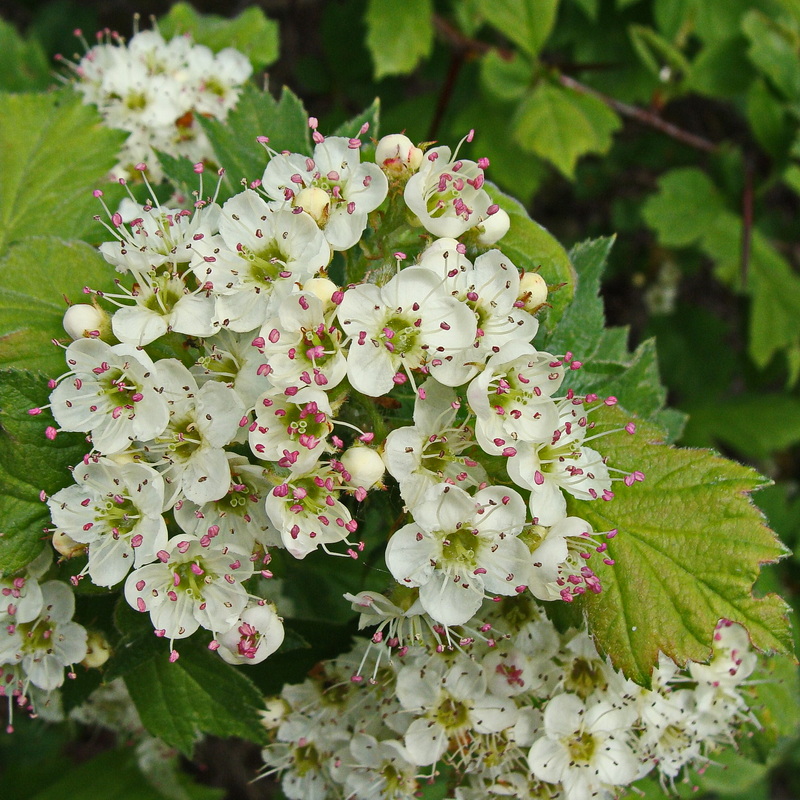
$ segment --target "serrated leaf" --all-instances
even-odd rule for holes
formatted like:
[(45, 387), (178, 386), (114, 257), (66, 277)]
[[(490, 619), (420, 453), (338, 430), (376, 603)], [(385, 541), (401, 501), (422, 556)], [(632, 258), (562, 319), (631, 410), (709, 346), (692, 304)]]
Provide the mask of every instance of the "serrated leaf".
[(72, 482), (67, 467), (78, 463), (88, 448), (82, 436), (75, 434), (61, 434), (52, 442), (45, 437), (45, 428), (52, 423), (47, 412), (32, 417), (27, 410), (44, 404), (49, 393), (46, 379), (33, 373), (14, 370), (0, 370), (0, 573), (9, 574), (24, 567), (42, 551), (46, 538), (42, 530), (50, 521), (48, 508), (40, 499), (41, 490), (50, 494)]
[(20, 35), (12, 24), (0, 19), (0, 89), (4, 91), (17, 92), (46, 89), (53, 81), (50, 67), (42, 45), (35, 39), (25, 39)]
[(331, 135), (336, 136), (341, 136), (349, 138), (358, 138), (361, 127), (367, 122), (369, 126), (367, 137), (378, 139), (379, 135), (380, 113), (380, 100), (377, 96), (373, 101), (371, 105), (362, 112), (349, 120), (341, 124)]
[(657, 231), (661, 243), (667, 246), (685, 246), (693, 243), (705, 234), (720, 212), (725, 210), (724, 199), (708, 176), (699, 169), (691, 167), (671, 170), (658, 180), (659, 192), (646, 200), (643, 211), (644, 219), (650, 227)]
[(620, 118), (600, 100), (592, 96), (546, 82), (541, 82), (522, 99), (512, 120), (512, 135), (521, 146), (549, 161), (567, 177), (572, 179), (577, 159), (588, 153), (605, 153), (611, 146), (613, 132), (621, 126)]
[(195, 172), (193, 162), (185, 157), (175, 157), (157, 150), (156, 155), (165, 175), (175, 188), (188, 197), (199, 188), (199, 175)]
[(491, 184), (486, 183), (485, 187), (494, 201), (510, 215), (511, 227), (499, 244), (503, 252), (509, 257), (517, 268), (529, 271), (538, 269), (549, 286), (558, 288), (549, 294), (548, 299), (550, 306), (546, 313), (539, 316), (544, 330), (552, 330), (569, 306), (575, 293), (576, 274), (564, 248), (547, 230), (530, 218), (523, 206), (515, 199), (508, 196)]
[[(723, 459), (710, 451), (679, 449), (660, 444), (661, 431), (649, 423), (637, 421), (638, 430), (634, 437), (620, 431), (603, 437), (596, 445), (613, 467), (627, 471), (642, 470), (646, 481), (627, 487), (621, 481), (615, 485), (615, 498), (609, 502), (568, 501), (569, 513), (586, 519), (596, 531), (618, 530), (617, 536), (608, 541), (607, 555), (616, 562), (612, 568), (593, 558), (591, 564), (603, 583), (603, 592), (584, 599), (589, 626), (599, 646), (628, 677), (646, 686), (660, 650), (682, 666), (688, 659), (702, 661), (709, 657), (711, 636), (718, 619), (727, 618), (745, 625), (756, 648), (789, 653), (792, 643), (786, 617), (787, 605), (774, 594), (757, 600), (750, 591), (763, 563), (772, 563), (786, 554), (786, 549), (764, 523), (763, 517), (747, 495), (765, 482), (751, 469)], [(619, 429), (632, 419), (618, 409), (603, 409), (595, 415), (595, 433)]]
[(168, 39), (178, 35), (189, 33), (195, 42), (207, 46), (216, 52), (228, 47), (233, 47), (248, 56), (254, 69), (258, 71), (277, 60), (279, 53), (278, 24), (267, 18), (260, 8), (253, 6), (249, 7), (239, 15), (231, 19), (212, 14), (201, 14), (184, 1), (175, 4), (165, 16), (159, 19), (158, 27), (163, 36)]
[(261, 178), (268, 159), (267, 153), (255, 139), (260, 136), (268, 136), (270, 148), (279, 152), (285, 150), (310, 155), (311, 151), (308, 116), (300, 100), (288, 88), (284, 88), (279, 101), (275, 99), (268, 93), (248, 84), (241, 93), (237, 106), (228, 116), (225, 122), (202, 117), (199, 120), (209, 139), (220, 164), (226, 171), (223, 184), (227, 191), (220, 196), (220, 201), (240, 191), (242, 179), (248, 182)]
[(367, 29), (366, 41), (374, 66), (375, 79), (379, 80), (387, 75), (406, 74), (412, 72), (420, 60), (429, 57), (433, 43), (432, 0), (404, 0), (400, 3), (390, 0), (368, 0), (365, 20)]
[(549, 37), (554, 25), (560, 0), (482, 0), (481, 11), (485, 19), (511, 41), (518, 45), (522, 50), (532, 56), (537, 55)]
[(95, 109), (83, 105), (79, 97), (66, 89), (52, 94), (0, 94), (0, 255), (14, 241), (43, 234), (79, 239), (99, 230), (92, 218), (99, 210), (91, 191), (114, 165), (125, 134), (103, 127)]
[(149, 732), (189, 756), (200, 733), (208, 733), (222, 737), (236, 736), (260, 743), (267, 743), (266, 732), (260, 722), (258, 711), (263, 705), (263, 695), (245, 675), (208, 650), (201, 642), (194, 638), (177, 643), (181, 657), (174, 663), (169, 663), (167, 644), (162, 641), (160, 650), (124, 676), (125, 683), (144, 725)]
[(55, 377), (65, 370), (63, 352), (52, 344), (52, 339), (65, 337), (62, 321), (67, 307), (66, 298), (72, 302), (84, 302), (82, 288), (87, 285), (97, 289), (113, 288), (114, 270), (95, 249), (82, 242), (46, 237), (32, 237), (11, 247), (0, 263), (0, 367), (17, 367), (40, 370)]
[(586, 360), (596, 351), (598, 342), (602, 334), (605, 322), (602, 300), (599, 296), (600, 280), (609, 253), (614, 241), (613, 236), (584, 242), (573, 247), (568, 256), (576, 274), (574, 298), (568, 306), (551, 336), (545, 339), (545, 345), (551, 352), (560, 353), (570, 350), (581, 360)]

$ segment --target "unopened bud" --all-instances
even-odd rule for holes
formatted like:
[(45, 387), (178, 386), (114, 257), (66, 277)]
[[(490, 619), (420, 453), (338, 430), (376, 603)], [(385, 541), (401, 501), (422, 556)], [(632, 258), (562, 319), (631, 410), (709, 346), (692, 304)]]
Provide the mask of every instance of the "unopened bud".
[(423, 151), (414, 145), (408, 137), (402, 134), (391, 134), (384, 137), (378, 142), (375, 154), (375, 160), (379, 167), (390, 177), (397, 177), (406, 173), (410, 174), (417, 171), (423, 159)]
[(63, 531), (57, 530), (53, 533), (52, 540), (53, 546), (59, 554), (69, 559), (82, 554), (86, 551), (87, 545), (75, 541)]
[(523, 304), (523, 308), (527, 311), (532, 313), (539, 309), (547, 300), (548, 290), (546, 282), (540, 274), (536, 272), (527, 272), (521, 277), (520, 284), (520, 290), (519, 301)]
[(261, 720), (261, 724), (268, 730), (272, 730), (278, 728), (289, 711), (289, 707), (285, 701), (279, 697), (274, 697), (267, 700), (265, 709), (258, 711)]
[(104, 664), (109, 658), (111, 654), (111, 647), (109, 643), (103, 635), (97, 632), (90, 631), (87, 638), (87, 653), (81, 664), (88, 668), (98, 668)]
[(69, 307), (64, 315), (63, 326), (68, 335), (74, 340), (85, 338), (99, 338), (110, 331), (110, 320), (108, 314), (98, 307), (87, 304), (76, 304)]
[(303, 290), (310, 292), (315, 295), (326, 305), (332, 302), (332, 296), (338, 289), (335, 283), (326, 278), (318, 277), (310, 279), (303, 284)]
[(373, 449), (358, 445), (350, 448), (343, 453), (340, 460), (351, 477), (349, 482), (351, 486), (362, 487), (367, 490), (379, 483), (385, 471), (385, 466), (381, 456)]
[(322, 189), (313, 186), (302, 189), (296, 196), (293, 201), (293, 206), (301, 208), (315, 220), (320, 227), (324, 227), (327, 222), (330, 210), (330, 195)]
[(494, 244), (500, 240), (508, 231), (510, 227), (510, 217), (504, 210), (498, 208), (491, 214), (485, 217), (478, 227), (479, 233), (477, 237), (478, 243), (485, 246)]

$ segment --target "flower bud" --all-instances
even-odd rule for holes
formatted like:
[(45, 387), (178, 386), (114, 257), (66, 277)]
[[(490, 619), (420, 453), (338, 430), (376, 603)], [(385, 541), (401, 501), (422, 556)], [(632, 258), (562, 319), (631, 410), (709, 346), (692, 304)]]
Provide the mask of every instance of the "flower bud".
[(385, 465), (380, 455), (374, 449), (357, 445), (350, 448), (343, 453), (340, 460), (351, 477), (349, 481), (350, 485), (369, 489), (379, 483), (385, 471)]
[(521, 277), (520, 284), (520, 290), (519, 301), (525, 310), (532, 313), (539, 309), (547, 301), (548, 291), (547, 284), (540, 274), (536, 272), (527, 272)]
[(272, 730), (279, 727), (285, 717), (290, 710), (286, 702), (281, 697), (274, 697), (267, 700), (265, 704), (265, 709), (258, 712), (261, 719), (261, 724), (268, 730)]
[(303, 290), (310, 292), (316, 296), (326, 305), (330, 303), (333, 295), (338, 289), (337, 285), (332, 281), (326, 278), (318, 277), (307, 280), (303, 285)]
[(322, 189), (313, 186), (302, 189), (295, 197), (293, 203), (294, 207), (299, 207), (313, 218), (320, 227), (323, 227), (327, 222), (330, 210), (330, 195)]
[(111, 654), (111, 646), (104, 636), (98, 632), (90, 631), (87, 638), (87, 653), (81, 664), (87, 668), (98, 668), (104, 664), (109, 658)]
[(87, 304), (76, 304), (69, 307), (66, 311), (63, 318), (63, 326), (68, 335), (74, 340), (99, 337), (110, 331), (110, 319), (107, 313), (95, 306)]
[(497, 209), (494, 213), (483, 219), (478, 228), (480, 232), (477, 237), (478, 243), (482, 245), (492, 245), (499, 241), (508, 231), (510, 227), (510, 216), (502, 209)]
[(390, 177), (397, 177), (405, 173), (412, 173), (418, 170), (423, 158), (423, 151), (414, 145), (409, 138), (402, 134), (390, 134), (382, 138), (377, 145), (375, 155), (375, 160), (379, 167)]
[(85, 552), (87, 548), (86, 544), (79, 543), (74, 540), (64, 532), (60, 530), (56, 530), (53, 534), (52, 539), (52, 543), (57, 552), (66, 558), (72, 558)]

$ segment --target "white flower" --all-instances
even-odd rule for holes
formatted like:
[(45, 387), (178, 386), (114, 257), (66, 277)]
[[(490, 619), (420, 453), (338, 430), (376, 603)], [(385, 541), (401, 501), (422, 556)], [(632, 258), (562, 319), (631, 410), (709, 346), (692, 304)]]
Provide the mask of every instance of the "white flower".
[(498, 209), (482, 186), (484, 182), (484, 171), (479, 163), (458, 158), (459, 145), (454, 155), (447, 146), (437, 147), (427, 151), (419, 169), (409, 180), (405, 187), (404, 198), (407, 205), (428, 231), (436, 236), (457, 238), (468, 230), (478, 225)]
[(169, 414), (153, 362), (145, 352), (124, 344), (111, 346), (98, 339), (81, 339), (72, 343), (66, 350), (66, 359), (70, 370), (51, 394), (52, 413), (63, 430), (72, 431), (91, 432), (93, 445), (97, 451), (106, 454), (119, 453), (126, 449), (132, 440), (151, 439), (165, 430)]
[(64, 682), (64, 668), (83, 659), (86, 654), (87, 632), (82, 626), (72, 621), (75, 607), (74, 594), (65, 583), (58, 581), (49, 581), (41, 585), (42, 607), (37, 617), (29, 621), (8, 625), (0, 634), (0, 664), (19, 664), (33, 685), (47, 691), (57, 688)]
[(398, 273), (382, 287), (364, 283), (346, 291), (339, 309), (339, 322), (351, 339), (347, 362), (348, 378), (355, 389), (371, 396), (380, 396), (389, 392), (396, 382), (403, 382), (405, 378), (401, 371), (421, 369), (432, 374), (440, 383), (452, 386), (459, 385), (470, 373), (468, 349), (475, 338), (476, 323), (474, 315), (466, 305), (448, 295), (439, 279), (429, 270), (419, 267), (410, 267)]
[(352, 800), (372, 800), (379, 797), (383, 800), (405, 800), (416, 795), (418, 788), (417, 776), (418, 768), (402, 743), (393, 739), (380, 741), (368, 734), (356, 733), (349, 743), (348, 761), (354, 762), (347, 771), (344, 783), (346, 796)]
[(519, 442), (549, 442), (558, 426), (558, 411), (551, 395), (560, 387), (564, 374), (563, 365), (550, 354), (538, 351), (528, 342), (513, 340), (502, 346), (487, 362), (484, 371), (472, 380), (467, 391), (469, 403), (476, 416), (476, 438), (482, 449), (491, 455), (515, 456)]
[(161, 515), (164, 497), (163, 478), (151, 467), (136, 463), (118, 464), (102, 457), (74, 467), (73, 477), (77, 485), (60, 490), (48, 500), (53, 523), (75, 541), (89, 545), (87, 570), (92, 581), (96, 586), (113, 586), (124, 578), (132, 567), (139, 567), (156, 559), (156, 551), (163, 548), (167, 540), (167, 527)]
[(387, 178), (376, 164), (360, 162), (358, 146), (352, 148), (349, 139), (342, 137), (329, 137), (316, 144), (312, 159), (298, 154), (273, 154), (262, 178), (262, 189), (275, 203), (286, 204), (296, 209), (305, 208), (322, 228), (325, 237), (333, 250), (346, 250), (357, 243), (367, 223), (367, 215), (380, 205), (386, 197), (388, 186)]
[(529, 767), (536, 777), (549, 783), (563, 785), (566, 800), (584, 800), (601, 791), (628, 784), (641, 775), (641, 762), (628, 744), (627, 732), (636, 717), (626, 708), (617, 708), (601, 698), (590, 699), (585, 705), (576, 695), (560, 694), (549, 701), (544, 712), (544, 734), (531, 747), (528, 758)]
[(280, 304), (296, 283), (302, 283), (328, 265), (330, 258), (330, 247), (310, 216), (270, 207), (256, 192), (249, 189), (229, 199), (224, 205), (219, 224), (219, 234), (197, 242), (192, 267), (200, 284), (212, 283), (217, 299), (217, 315), (222, 324), (240, 332), (250, 331), (262, 325), (269, 316), (276, 313)]
[(248, 553), (227, 546), (217, 547), (212, 544), (204, 547), (197, 538), (186, 534), (173, 537), (158, 554), (159, 561), (135, 570), (127, 578), (124, 590), (125, 598), (131, 607), (143, 613), (148, 612), (157, 634), (171, 640), (188, 637), (201, 626), (217, 634), (227, 633), (239, 618), (247, 603), (247, 593), (241, 583), (252, 575), (253, 567)]
[(387, 566), (400, 585), (420, 587), (420, 601), (427, 614), (447, 626), (466, 623), (478, 610), (487, 591), (502, 595), (513, 595), (521, 591), (520, 585), (526, 576), (529, 553), (518, 537), (525, 520), (524, 501), (516, 492), (499, 487), (483, 488), (472, 497), (456, 486), (441, 484), (430, 489), (421, 503), (413, 509), (414, 522), (398, 530), (389, 541), (385, 556)]
[(375, 149), (375, 161), (386, 174), (391, 177), (397, 177), (415, 172), (420, 166), (425, 153), (419, 148), (415, 146), (409, 138), (403, 134), (390, 134), (380, 139)]
[(284, 631), (282, 623), (273, 606), (265, 603), (250, 606), (243, 611), (239, 619), (228, 632), (220, 636), (218, 653), (228, 664), (259, 664), (279, 648), (284, 638)]

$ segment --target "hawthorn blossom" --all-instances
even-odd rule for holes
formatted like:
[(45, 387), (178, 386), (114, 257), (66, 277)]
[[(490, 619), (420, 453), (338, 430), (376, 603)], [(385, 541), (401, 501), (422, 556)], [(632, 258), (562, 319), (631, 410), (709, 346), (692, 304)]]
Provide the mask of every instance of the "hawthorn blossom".
[(382, 287), (371, 284), (361, 284), (346, 291), (339, 308), (338, 318), (345, 332), (351, 339), (347, 361), (347, 373), (351, 384), (358, 391), (371, 396), (380, 396), (389, 392), (396, 383), (406, 381), (402, 371), (421, 370), (446, 385), (460, 385), (470, 372), (468, 349), (475, 338), (476, 324), (474, 315), (466, 305), (447, 294), (440, 279), (429, 270), (419, 267), (409, 267), (399, 272)]
[(303, 210), (315, 220), (333, 250), (338, 251), (347, 250), (358, 242), (367, 224), (367, 215), (383, 203), (388, 190), (388, 181), (378, 165), (371, 163), (360, 163), (359, 147), (351, 144), (358, 141), (336, 136), (317, 141), (312, 158), (295, 153), (281, 154), (273, 153), (262, 177), (261, 188), (276, 206)]
[(259, 664), (279, 648), (284, 638), (284, 629), (280, 618), (272, 605), (264, 603), (249, 606), (242, 612), (238, 621), (234, 623), (230, 630), (220, 637), (217, 652), (228, 664)]

